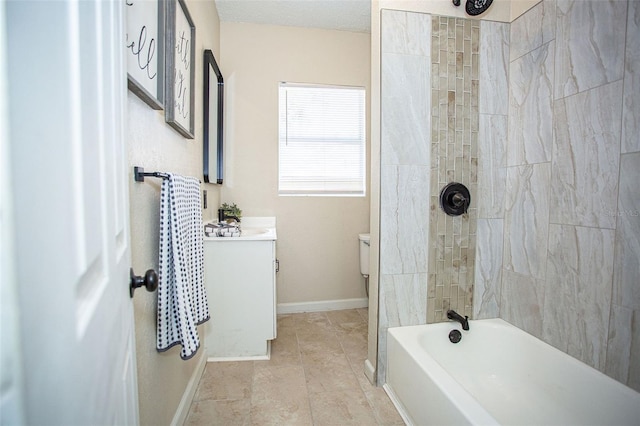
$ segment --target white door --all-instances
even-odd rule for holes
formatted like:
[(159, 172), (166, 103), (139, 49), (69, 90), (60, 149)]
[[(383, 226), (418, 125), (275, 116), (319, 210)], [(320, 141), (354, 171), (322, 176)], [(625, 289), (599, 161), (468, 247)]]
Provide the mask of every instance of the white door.
[(17, 343), (11, 348), (2, 348), (3, 354), (11, 350), (21, 368), (11, 384), (21, 395), (17, 409), (27, 424), (138, 424), (138, 412), (132, 301), (128, 289), (130, 261), (127, 152), (124, 138), (126, 85), (123, 0), (58, 0), (54, 1), (7, 1), (6, 16), (9, 147), (12, 183), (14, 260), (15, 272), (13, 280), (17, 301)]
[(21, 370), (19, 352), (19, 336), (15, 270), (12, 254), (14, 245), (13, 230), (13, 218), (11, 181), (8, 136), (8, 114), (6, 66), (6, 29), (4, 4), (0, 4), (0, 13), (0, 312), (1, 316), (0, 323), (0, 384), (0, 424), (5, 425), (24, 424), (21, 389)]

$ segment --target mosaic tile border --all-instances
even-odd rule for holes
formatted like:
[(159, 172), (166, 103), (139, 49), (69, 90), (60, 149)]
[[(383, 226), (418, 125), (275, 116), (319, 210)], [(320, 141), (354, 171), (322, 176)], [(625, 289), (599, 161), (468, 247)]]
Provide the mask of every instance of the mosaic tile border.
[[(431, 116), (432, 135), (431, 146), (430, 235), (427, 305), (427, 323), (446, 321), (446, 310), (453, 309), (464, 315), (472, 316), (473, 304), (474, 267), (476, 254), (477, 202), (474, 198), (477, 194), (478, 144), (479, 118), (478, 104), (479, 98), (479, 57), (480, 21), (438, 16), (432, 16), (431, 67), (432, 107)], [(440, 209), (438, 198), (441, 188), (452, 181), (465, 184), (471, 192), (472, 202), (468, 214), (456, 217), (448, 216)]]

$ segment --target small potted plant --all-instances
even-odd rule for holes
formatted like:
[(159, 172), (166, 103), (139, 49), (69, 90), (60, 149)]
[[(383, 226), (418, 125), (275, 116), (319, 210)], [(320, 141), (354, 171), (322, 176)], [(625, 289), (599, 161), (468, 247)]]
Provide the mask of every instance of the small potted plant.
[(223, 203), (219, 210), (219, 221), (222, 222), (226, 221), (229, 222), (233, 220), (240, 222), (242, 214), (242, 210), (234, 203), (233, 204)]

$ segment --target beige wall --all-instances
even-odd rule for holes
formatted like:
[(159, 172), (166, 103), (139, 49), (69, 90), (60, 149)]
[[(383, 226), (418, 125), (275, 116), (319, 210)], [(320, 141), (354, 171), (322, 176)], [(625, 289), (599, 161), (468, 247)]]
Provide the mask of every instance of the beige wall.
[[(147, 171), (163, 171), (199, 177), (202, 181), (202, 57), (204, 49), (211, 49), (219, 60), (219, 19), (213, 2), (187, 1), (187, 5), (196, 27), (196, 63), (195, 140), (185, 139), (165, 123), (163, 111), (152, 110), (133, 93), (129, 91), (127, 104), (129, 157), (130, 171), (136, 166), (142, 166)], [(158, 353), (155, 348), (156, 330), (156, 294), (138, 290), (134, 297), (140, 417), (141, 425), (171, 424), (187, 385), (204, 353), (202, 349), (190, 361), (182, 361), (179, 355), (180, 347), (175, 347), (166, 352)], [(149, 178), (143, 183), (137, 183), (130, 178), (130, 206), (132, 257), (132, 265), (136, 274), (143, 274), (149, 268), (158, 269), (159, 211), (159, 191), (161, 183), (159, 179)], [(214, 207), (219, 203), (219, 186), (203, 184), (203, 188), (208, 190), (209, 204)], [(204, 212), (205, 217), (210, 217), (211, 208)], [(200, 336), (205, 336), (201, 329)]]
[(369, 111), (370, 85), (370, 34), (289, 27), (223, 22), (221, 26), (221, 69), (225, 78), (226, 98), (225, 180), (220, 201), (239, 204), (244, 216), (277, 216), (277, 256), (280, 261), (280, 272), (277, 277), (278, 303), (296, 303), (365, 298), (364, 281), (359, 272), (358, 233), (369, 232), (369, 197), (279, 197), (277, 193), (278, 177), (278, 85), (280, 81), (362, 86), (367, 88), (367, 115)]

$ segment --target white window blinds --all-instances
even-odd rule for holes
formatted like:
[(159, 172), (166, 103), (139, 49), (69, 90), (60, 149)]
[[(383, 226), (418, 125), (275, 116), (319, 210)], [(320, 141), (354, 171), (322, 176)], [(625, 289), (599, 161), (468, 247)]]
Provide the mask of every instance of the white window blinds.
[(365, 117), (365, 89), (360, 87), (308, 85), (288, 83), (280, 83), (279, 92), (279, 195), (342, 195), (361, 196), (365, 195), (365, 162), (366, 148)]

